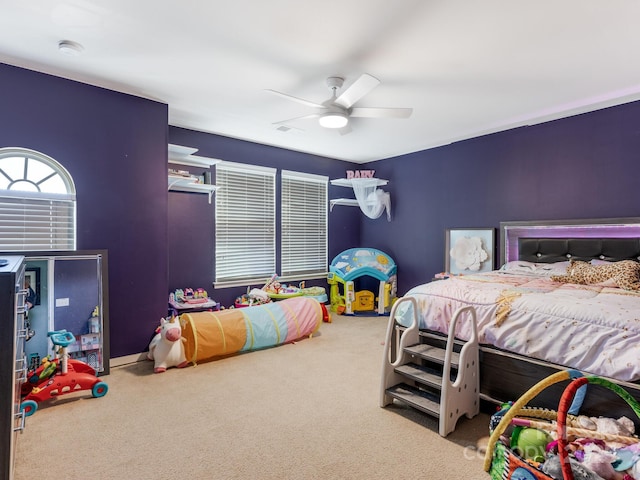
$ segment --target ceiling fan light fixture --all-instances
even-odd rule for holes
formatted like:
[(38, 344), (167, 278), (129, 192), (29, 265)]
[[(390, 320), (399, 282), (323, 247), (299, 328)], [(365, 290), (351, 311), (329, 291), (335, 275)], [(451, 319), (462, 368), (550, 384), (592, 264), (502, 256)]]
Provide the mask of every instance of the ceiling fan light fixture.
[(344, 113), (336, 112), (331, 112), (323, 114), (319, 118), (319, 123), (322, 127), (327, 128), (337, 129), (342, 128), (346, 126), (348, 122), (348, 117)]

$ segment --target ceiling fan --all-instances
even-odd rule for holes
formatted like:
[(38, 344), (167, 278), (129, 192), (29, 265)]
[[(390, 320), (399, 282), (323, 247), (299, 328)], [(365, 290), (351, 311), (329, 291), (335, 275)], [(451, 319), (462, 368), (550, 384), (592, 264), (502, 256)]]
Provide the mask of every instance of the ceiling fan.
[(349, 119), (353, 117), (380, 118), (408, 118), (412, 113), (412, 108), (389, 108), (353, 107), (358, 101), (373, 90), (381, 81), (367, 73), (363, 74), (344, 91), (338, 95), (338, 90), (344, 85), (344, 78), (336, 76), (327, 77), (326, 84), (332, 90), (332, 97), (321, 103), (314, 102), (269, 89), (267, 91), (296, 102), (318, 109), (316, 113), (293, 118), (278, 122), (274, 124), (283, 124), (303, 119), (318, 118), (320, 125), (326, 128), (339, 129), (342, 134), (350, 132)]

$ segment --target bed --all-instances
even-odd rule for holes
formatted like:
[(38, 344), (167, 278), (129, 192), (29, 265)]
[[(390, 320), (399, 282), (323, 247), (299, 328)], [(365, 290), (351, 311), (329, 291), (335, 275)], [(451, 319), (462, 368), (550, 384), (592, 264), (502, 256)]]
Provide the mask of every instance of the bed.
[[(472, 305), (476, 308), (478, 332), (481, 344), (480, 361), (481, 398), (494, 403), (516, 399), (538, 381), (559, 370), (570, 368), (605, 377), (620, 384), (636, 398), (640, 398), (640, 293), (606, 285), (577, 285), (552, 281), (551, 275), (564, 275), (570, 259), (600, 263), (640, 259), (640, 218), (624, 218), (577, 221), (529, 222), (501, 222), (500, 269), (480, 274), (467, 274), (416, 286), (405, 295), (417, 299), (420, 328), (435, 334), (446, 334), (452, 313), (461, 306)], [(596, 388), (588, 393), (583, 409), (593, 415), (611, 415), (611, 411), (625, 410), (625, 405), (605, 390)], [(565, 385), (560, 384), (554, 389), (546, 390), (535, 402), (537, 406), (555, 408)], [(409, 325), (412, 312), (407, 301), (407, 308), (398, 308), (395, 317), (398, 335)], [(464, 340), (470, 337), (470, 327), (462, 321), (456, 333), (457, 338)]]

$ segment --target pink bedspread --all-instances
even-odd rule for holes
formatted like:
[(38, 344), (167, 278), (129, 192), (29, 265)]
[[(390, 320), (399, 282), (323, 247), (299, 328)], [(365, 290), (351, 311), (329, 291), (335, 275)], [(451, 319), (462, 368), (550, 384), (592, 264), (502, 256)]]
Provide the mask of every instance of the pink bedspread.
[[(415, 297), (419, 304), (419, 319), (421, 328), (447, 333), (451, 316), (459, 306), (472, 305), (476, 308), (480, 342), (522, 355), (554, 363), (586, 372), (619, 380), (632, 381), (640, 380), (640, 294), (610, 287), (561, 284), (544, 277), (495, 271), (488, 273), (455, 277), (418, 286), (410, 290), (406, 295)], [(396, 316), (397, 321), (406, 327), (411, 323), (410, 309), (400, 307)], [(470, 334), (469, 322), (459, 322), (459, 338), (468, 339)]]

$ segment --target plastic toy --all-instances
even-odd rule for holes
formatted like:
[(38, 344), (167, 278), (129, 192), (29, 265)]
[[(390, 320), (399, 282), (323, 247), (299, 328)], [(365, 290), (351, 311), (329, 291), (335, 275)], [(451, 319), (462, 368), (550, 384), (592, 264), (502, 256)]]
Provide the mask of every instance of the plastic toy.
[(236, 308), (240, 308), (261, 305), (271, 302), (271, 300), (268, 293), (263, 290), (254, 288), (247, 293), (235, 299), (234, 306)]
[(548, 433), (540, 429), (517, 426), (514, 430), (511, 437), (511, 448), (523, 458), (529, 459), (540, 462), (544, 461), (545, 457), (545, 451), (547, 444), (551, 442), (552, 438)]
[[(387, 315), (396, 299), (397, 278), (396, 274), (397, 268), (395, 262), (386, 254), (380, 250), (369, 248), (353, 248), (345, 251), (335, 257), (330, 265), (327, 280), (330, 286), (330, 292), (331, 310), (340, 314), (352, 315), (356, 312), (374, 311), (380, 315)], [(355, 280), (365, 280), (365, 276), (379, 281), (378, 295), (368, 290), (355, 291), (356, 285)]]
[(70, 359), (66, 348), (76, 340), (73, 334), (65, 330), (47, 332), (57, 353), (57, 358), (53, 360), (45, 358), (40, 366), (29, 374), (22, 392), (24, 396), (20, 407), (26, 416), (31, 416), (37, 411), (39, 403), (65, 394), (87, 390), (91, 391), (92, 395), (97, 398), (104, 396), (108, 390), (108, 385), (96, 376), (96, 372), (90, 365), (78, 360)]
[(99, 306), (96, 306), (93, 311), (91, 316), (88, 321), (88, 325), (89, 333), (99, 333), (101, 329), (100, 319)]
[[(270, 277), (262, 288), (257, 290), (260, 291), (265, 292), (268, 298), (275, 300), (284, 299), (296, 296), (302, 296), (303, 294), (301, 288), (291, 285), (281, 284), (278, 280), (278, 275), (276, 273)], [(252, 294), (256, 289), (249, 293)]]
[(183, 303), (192, 303), (196, 304), (201, 303), (205, 303), (210, 300), (207, 291), (201, 288), (194, 289), (190, 288), (186, 288), (184, 289), (178, 289), (170, 294), (170, 300)]
[(166, 372), (167, 368), (174, 367), (182, 368), (188, 365), (185, 354), (184, 341), (182, 337), (182, 328), (180, 322), (176, 317), (172, 317), (169, 321), (162, 317), (160, 326), (156, 330), (156, 334), (150, 343), (147, 358), (154, 361), (154, 373), (161, 373)]
[(304, 282), (301, 285), (301, 291), (304, 297), (310, 297), (315, 299), (319, 302), (324, 304), (328, 302), (328, 297), (325, 288), (320, 286), (306, 287), (303, 286)]

